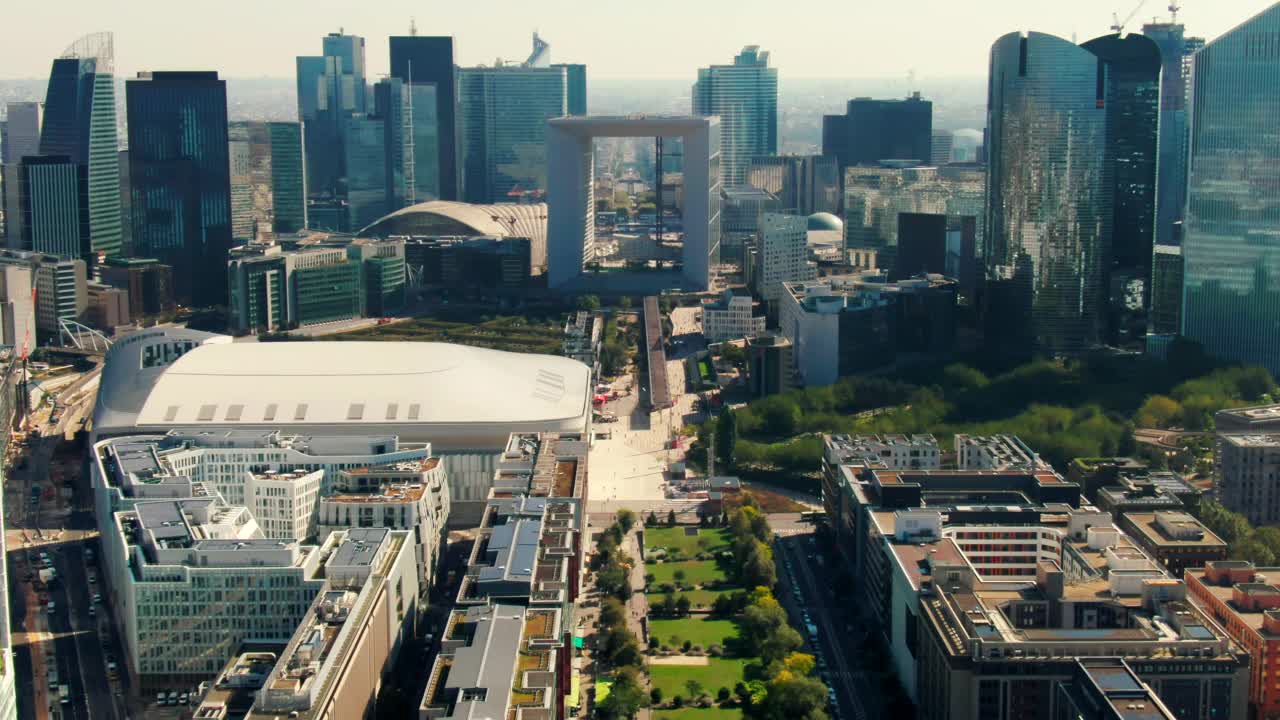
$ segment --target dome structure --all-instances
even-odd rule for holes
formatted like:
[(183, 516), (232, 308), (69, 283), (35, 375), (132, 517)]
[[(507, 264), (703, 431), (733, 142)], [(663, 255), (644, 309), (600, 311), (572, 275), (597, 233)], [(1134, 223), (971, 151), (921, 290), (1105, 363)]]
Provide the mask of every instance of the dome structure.
[(808, 231), (836, 231), (838, 232), (843, 230), (843, 223), (838, 217), (833, 214), (825, 212), (819, 212), (808, 216)]

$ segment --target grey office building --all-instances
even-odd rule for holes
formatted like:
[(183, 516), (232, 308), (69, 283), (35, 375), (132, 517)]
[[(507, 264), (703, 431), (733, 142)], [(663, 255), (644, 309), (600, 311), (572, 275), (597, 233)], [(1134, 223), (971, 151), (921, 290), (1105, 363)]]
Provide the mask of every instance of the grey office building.
[(362, 37), (332, 32), (322, 40), (322, 56), (301, 56), (296, 59), (299, 118), (306, 127), (306, 164), (310, 191), (319, 194), (338, 194), (345, 171), (344, 135), (349, 117), (367, 113), (368, 93), (365, 72), (365, 42)]
[(756, 46), (746, 46), (731, 65), (714, 65), (698, 70), (698, 77), (692, 88), (692, 112), (696, 115), (720, 117), (721, 147), (720, 179), (723, 186), (732, 187), (745, 184), (747, 168), (752, 157), (775, 155), (778, 149), (777, 69), (769, 67), (769, 54)]
[(1205, 44), (1202, 38), (1186, 37), (1181, 23), (1151, 23), (1143, 26), (1142, 32), (1159, 47), (1162, 60), (1160, 94), (1155, 241), (1156, 245), (1180, 245), (1180, 225), (1183, 220), (1187, 183), (1188, 125), (1188, 95), (1192, 54)]
[(787, 155), (756, 157), (750, 159), (746, 174), (746, 185), (765, 191), (777, 197), (777, 207), (786, 212), (809, 215), (820, 212), (837, 213), (840, 205), (840, 172), (836, 158), (822, 155)]
[(241, 121), (230, 123), (228, 131), (231, 173), (232, 223), (234, 240), (253, 240), (256, 230), (280, 233), (293, 233), (305, 228), (306, 192), (303, 156), (303, 136), (301, 123)]
[(546, 191), (547, 159), (546, 150), (547, 120), (568, 115), (567, 74), (563, 67), (498, 66), (462, 68), (458, 71), (458, 126), (464, 200), (474, 203), (505, 202), (523, 195), (539, 196)]
[(925, 164), (931, 160), (932, 122), (932, 102), (922, 99), (918, 92), (903, 100), (877, 100), (869, 98), (856, 98), (848, 101), (845, 114), (823, 116), (822, 145), (823, 154), (836, 157), (842, 171), (846, 168), (859, 165), (873, 165), (886, 160), (905, 160)]

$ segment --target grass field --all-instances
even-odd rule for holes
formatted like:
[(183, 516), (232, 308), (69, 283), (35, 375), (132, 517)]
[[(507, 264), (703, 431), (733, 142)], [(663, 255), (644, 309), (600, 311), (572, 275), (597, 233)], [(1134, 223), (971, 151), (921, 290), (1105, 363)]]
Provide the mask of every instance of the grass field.
[(651, 587), (655, 589), (659, 586), (666, 583), (674, 583), (674, 573), (681, 569), (684, 573), (683, 583), (687, 586), (715, 582), (723, 582), (727, 580), (726, 574), (720, 569), (715, 561), (682, 561), (678, 562), (645, 564), (646, 573), (654, 575), (654, 581)]
[(701, 666), (653, 665), (649, 667), (651, 686), (661, 688), (666, 698), (671, 698), (677, 695), (688, 696), (686, 684), (689, 679), (697, 680), (714, 697), (720, 687), (734, 688), (735, 684), (743, 680), (744, 669), (749, 661), (745, 659), (709, 658), (708, 665)]
[(689, 617), (678, 619), (653, 619), (649, 621), (650, 637), (662, 643), (670, 643), (672, 636), (678, 637), (682, 643), (687, 641), (705, 648), (713, 644), (723, 645), (726, 640), (736, 637), (738, 633), (737, 624), (730, 620), (712, 619), (697, 617)]
[(722, 708), (713, 706), (709, 708), (696, 708), (686, 707), (678, 709), (657, 710), (653, 711), (653, 717), (657, 720), (740, 720), (742, 716), (742, 708)]
[[(710, 608), (718, 596), (733, 593), (736, 589), (725, 589), (721, 590), (696, 590), (678, 591), (673, 593), (677, 598), (682, 595), (687, 596), (694, 608)], [(645, 595), (650, 607), (658, 604), (664, 599), (665, 593), (657, 592), (652, 592)]]
[(562, 328), (558, 318), (527, 318), (523, 316), (495, 316), (482, 318), (480, 322), (468, 321), (462, 316), (438, 315), (429, 318), (425, 317), (334, 335), (325, 339), (348, 341), (396, 341), (445, 342), (519, 352), (550, 354), (560, 354), (562, 347)]
[[(727, 528), (696, 528), (699, 532), (695, 535), (686, 534), (687, 525), (673, 527), (658, 527), (646, 528), (644, 532), (646, 551), (662, 547), (670, 551), (677, 550), (687, 556), (693, 556), (700, 552), (716, 552), (728, 549), (730, 536)], [(704, 549), (699, 543), (703, 538), (709, 541)]]

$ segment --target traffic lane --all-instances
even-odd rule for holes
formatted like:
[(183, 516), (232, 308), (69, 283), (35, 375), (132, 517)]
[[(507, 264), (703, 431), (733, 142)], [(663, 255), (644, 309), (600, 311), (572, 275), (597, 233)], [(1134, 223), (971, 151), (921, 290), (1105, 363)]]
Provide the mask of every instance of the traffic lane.
[[(20, 720), (34, 720), (36, 716), (34, 705), (34, 680), (33, 661), (29, 642), (12, 647), (15, 666), (19, 714)], [(7, 562), (9, 593), (11, 636), (26, 630), (27, 599), (24, 585), (26, 580), (19, 574), (18, 556), (22, 550), (8, 552)]]
[(808, 542), (813, 535), (786, 538), (780, 541), (791, 562), (792, 571), (795, 575), (811, 617), (820, 631), (818, 639), (822, 646), (824, 656), (828, 662), (827, 676), (837, 682), (831, 683), (835, 689), (839, 706), (849, 713), (844, 716), (861, 720), (869, 717), (862, 697), (869, 697), (865, 689), (859, 687), (847, 661), (836, 623), (832, 622), (822, 587), (816, 580), (809, 563), (808, 553), (812, 546)]
[(90, 706), (99, 709), (113, 707), (113, 695), (106, 675), (104, 654), (98, 630), (97, 617), (90, 615), (91, 608), (98, 613), (91, 601), (91, 594), (96, 591), (98, 585), (89, 583), (85, 567), (84, 547), (82, 543), (73, 543), (64, 551), (73, 581), (67, 585), (69, 608), (75, 615), (77, 650), (84, 672), (82, 680)]
[(59, 669), (59, 681), (67, 685), (70, 693), (71, 702), (61, 707), (70, 711), (64, 716), (88, 718), (88, 697), (81, 671), (79, 634), (86, 633), (87, 629), (73, 621), (74, 605), (74, 589), (84, 585), (86, 581), (78, 546), (73, 544), (63, 544), (52, 554), (59, 577), (56, 592), (50, 594), (57, 604), (55, 616), (57, 624), (54, 629), (58, 638), (56, 645)]
[(50, 704), (61, 709), (63, 718), (87, 718), (87, 711), (84, 705), (84, 689), (80, 677), (76, 651), (76, 643), (65, 604), (65, 593), (55, 593), (55, 612), (50, 618), (50, 631), (55, 637), (54, 645), (59, 685), (67, 685), (69, 702), (62, 705), (58, 687), (50, 687), (49, 697)]

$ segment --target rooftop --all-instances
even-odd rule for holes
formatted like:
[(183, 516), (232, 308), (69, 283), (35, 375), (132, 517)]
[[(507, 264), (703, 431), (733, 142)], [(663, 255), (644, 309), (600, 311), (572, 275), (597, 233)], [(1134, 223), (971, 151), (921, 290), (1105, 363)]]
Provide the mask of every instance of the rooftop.
[(1165, 548), (1216, 546), (1226, 548), (1225, 542), (1191, 515), (1184, 512), (1162, 511), (1150, 513), (1125, 513), (1125, 517), (1137, 531), (1142, 539), (1146, 540), (1151, 546)]
[(1220, 433), (1218, 437), (1222, 441), (1232, 446), (1244, 448), (1263, 448), (1280, 447), (1280, 434), (1272, 433)]

